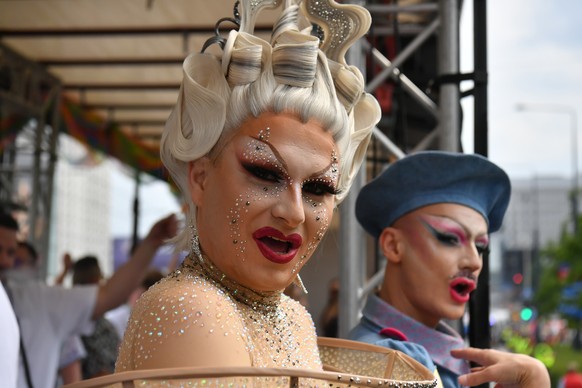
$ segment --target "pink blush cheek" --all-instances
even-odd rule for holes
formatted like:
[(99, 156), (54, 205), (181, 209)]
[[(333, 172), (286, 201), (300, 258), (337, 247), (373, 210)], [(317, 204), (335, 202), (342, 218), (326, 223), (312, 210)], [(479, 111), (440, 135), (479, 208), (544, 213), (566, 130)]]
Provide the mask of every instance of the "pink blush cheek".
[(411, 231), (406, 231), (406, 238), (411, 249), (415, 251), (422, 261), (426, 262), (430, 262), (437, 253), (437, 247), (431, 242), (429, 238), (421, 233), (414, 229)]

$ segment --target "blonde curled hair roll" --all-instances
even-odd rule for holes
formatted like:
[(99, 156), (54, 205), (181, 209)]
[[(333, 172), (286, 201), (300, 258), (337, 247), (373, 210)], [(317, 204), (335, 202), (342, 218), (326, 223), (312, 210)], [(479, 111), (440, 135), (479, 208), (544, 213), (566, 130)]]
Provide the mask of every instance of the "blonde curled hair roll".
[[(343, 200), (364, 158), (373, 128), (380, 119), (380, 108), (374, 97), (364, 91), (365, 82), (359, 70), (345, 63), (346, 50), (367, 32), (371, 19), (366, 9), (356, 5), (343, 5), (330, 0), (240, 0), (240, 28), (230, 31), (226, 40), (216, 36), (210, 41), (221, 43), (222, 57), (204, 52), (188, 55), (183, 64), (183, 78), (177, 102), (166, 124), (161, 143), (161, 158), (184, 197), (188, 210), (186, 215), (188, 225), (195, 225), (195, 207), (189, 195), (188, 163), (209, 154), (250, 116), (257, 117), (264, 112), (288, 112), (296, 114), (302, 121), (316, 119), (331, 133), (337, 145), (340, 159), (339, 193), (335, 199), (337, 205)], [(255, 21), (264, 8), (282, 8), (269, 43), (254, 34)], [(185, 229), (176, 239), (177, 249), (187, 249), (189, 242), (189, 233)], [(323, 30), (323, 40), (311, 34), (314, 23)]]

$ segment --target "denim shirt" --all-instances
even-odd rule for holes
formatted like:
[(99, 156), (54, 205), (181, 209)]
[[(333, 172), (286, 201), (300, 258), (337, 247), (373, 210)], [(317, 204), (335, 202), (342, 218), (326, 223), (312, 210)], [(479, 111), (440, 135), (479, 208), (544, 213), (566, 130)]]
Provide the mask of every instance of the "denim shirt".
[[(450, 327), (442, 322), (434, 329), (426, 326), (403, 314), (377, 296), (372, 294), (368, 297), (360, 323), (350, 332), (347, 338), (398, 350), (410, 356), (425, 366), (434, 373), (439, 376), (444, 388), (459, 388), (458, 377), (470, 371), (469, 365), (466, 361), (453, 358), (450, 354), (450, 349), (467, 347), (462, 338)], [(395, 329), (406, 336), (406, 340), (395, 338), (388, 338), (379, 332), (386, 328)]]

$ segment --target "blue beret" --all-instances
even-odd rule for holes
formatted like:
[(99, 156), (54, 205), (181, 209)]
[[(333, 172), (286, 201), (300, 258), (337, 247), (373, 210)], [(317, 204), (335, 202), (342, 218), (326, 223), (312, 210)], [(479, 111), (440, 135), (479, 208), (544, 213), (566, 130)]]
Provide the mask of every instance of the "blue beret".
[(473, 155), (440, 151), (425, 151), (409, 155), (393, 163), (381, 174), (362, 188), (356, 201), (356, 217), (367, 232), (377, 238), (385, 228), (390, 226), (402, 216), (420, 207), (440, 203), (454, 203), (464, 205), (478, 211), (487, 221), (490, 233), (499, 230), (509, 202), (511, 187), (507, 174), (499, 167), (480, 155)]

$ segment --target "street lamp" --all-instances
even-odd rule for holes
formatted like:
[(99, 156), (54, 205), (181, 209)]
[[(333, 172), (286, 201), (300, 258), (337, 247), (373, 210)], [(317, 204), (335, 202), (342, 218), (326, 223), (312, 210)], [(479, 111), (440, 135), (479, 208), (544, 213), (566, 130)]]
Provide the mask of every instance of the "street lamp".
[(579, 177), (578, 168), (578, 147), (577, 114), (575, 109), (567, 105), (551, 104), (530, 104), (518, 103), (515, 108), (519, 111), (546, 112), (555, 113), (568, 114), (571, 122), (572, 142), (572, 163), (573, 175), (571, 201), (572, 209), (573, 227), (574, 235), (577, 235), (578, 229), (578, 181)]

